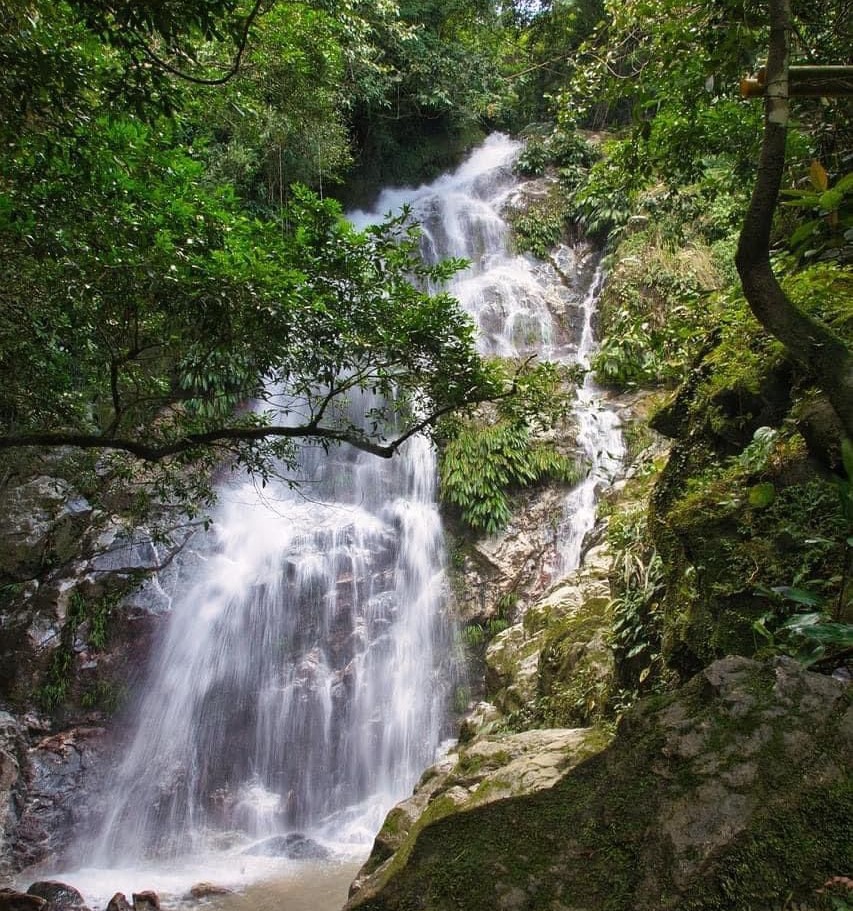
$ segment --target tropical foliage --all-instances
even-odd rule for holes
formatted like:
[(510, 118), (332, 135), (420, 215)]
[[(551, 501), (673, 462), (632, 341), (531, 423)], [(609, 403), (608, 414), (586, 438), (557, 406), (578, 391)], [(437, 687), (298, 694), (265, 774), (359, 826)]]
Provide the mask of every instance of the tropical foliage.
[(191, 499), (206, 498), (203, 488), (187, 487), (187, 469), (196, 464), (205, 477), (214, 458), (268, 472), (274, 458), (292, 467), (299, 441), (329, 445), (343, 440), (387, 456), (410, 434), (447, 411), (502, 391), (474, 350), (471, 325), (450, 297), (421, 290), (439, 286), (460, 264), (423, 265), (418, 255), (418, 230), (405, 211), (362, 233), (354, 230), (322, 190), (352, 160), (349, 132), (359, 103), (384, 107), (400, 73), (422, 86), (410, 60), (388, 64), (390, 49), (433, 34), (402, 19), (395, 4), (251, 4), (228, 0), (217, 3), (129, 4), (86, 0), (52, 3), (4, 0), (0, 38), (2, 127), (0, 219), (3, 283), (0, 317), (0, 448), (71, 446), (125, 454), (180, 471), (172, 487)]

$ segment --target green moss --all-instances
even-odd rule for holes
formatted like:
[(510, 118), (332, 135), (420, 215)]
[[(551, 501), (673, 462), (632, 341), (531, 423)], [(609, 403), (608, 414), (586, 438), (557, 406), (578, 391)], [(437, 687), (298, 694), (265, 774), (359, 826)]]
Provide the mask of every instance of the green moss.
[[(820, 902), (814, 890), (831, 876), (847, 870), (851, 859), (853, 797), (848, 775), (826, 782), (818, 773), (830, 755), (843, 765), (844, 749), (838, 737), (839, 720), (850, 700), (838, 706), (833, 717), (812, 730), (807, 716), (794, 716), (779, 722), (773, 695), (776, 676), (772, 667), (742, 674), (738, 684), (749, 697), (736, 712), (699, 678), (677, 697), (659, 697), (628, 716), (612, 746), (582, 763), (552, 789), (531, 796), (500, 801), (448, 817), (436, 815), (407, 850), (408, 865), (398, 863), (382, 894), (358, 906), (371, 911), (405, 909), (491, 911), (515, 898), (512, 907), (529, 911), (560, 906), (601, 911), (754, 911), (783, 896)], [(763, 723), (777, 725), (752, 756), (759, 768), (754, 785), (755, 810), (746, 817), (746, 829), (706, 855), (701, 842), (678, 847), (660, 830), (661, 814), (670, 812), (668, 800), (679, 795), (688, 800), (701, 783), (717, 774), (705, 766), (709, 758), (739, 760), (743, 741)], [(708, 731), (709, 741), (695, 762), (663, 748), (669, 742), (655, 719), (677, 702), (687, 711), (693, 731)], [(793, 763), (785, 752), (783, 734), (792, 726), (811, 739), (808, 754)]]
[(763, 487), (773, 492), (770, 501), (750, 496), (757, 486), (756, 477), (734, 460), (686, 481), (684, 494), (675, 500), (662, 518), (666, 532), (657, 534), (667, 557), (667, 648), (671, 654), (677, 643), (687, 643), (702, 664), (722, 654), (752, 655), (764, 644), (753, 629), (754, 622), (775, 608), (760, 592), (781, 585), (803, 586), (831, 600), (837, 597), (845, 559), (845, 522), (835, 483), (809, 473), (802, 448), (783, 440), (760, 475)]
[(677, 437), (669, 460), (656, 485), (648, 508), (651, 540), (663, 562), (665, 590), (662, 614), (662, 651), (669, 664), (684, 678), (724, 653), (754, 655), (764, 644), (752, 626), (775, 607), (757, 592), (777, 586), (804, 586), (831, 599), (837, 596), (838, 581), (843, 575), (845, 529), (835, 483), (816, 469), (802, 439), (786, 421), (795, 401), (793, 367), (783, 358), (780, 346), (760, 330), (738, 295), (732, 295), (714, 340), (674, 401), (655, 420), (655, 426)]

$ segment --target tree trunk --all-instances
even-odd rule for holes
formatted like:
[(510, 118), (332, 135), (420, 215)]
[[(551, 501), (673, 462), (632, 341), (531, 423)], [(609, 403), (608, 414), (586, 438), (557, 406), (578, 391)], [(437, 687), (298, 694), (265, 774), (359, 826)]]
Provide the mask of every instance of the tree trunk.
[(853, 438), (853, 354), (844, 342), (825, 325), (799, 310), (787, 297), (773, 274), (770, 262), (770, 234), (785, 162), (785, 146), (789, 113), (788, 90), (789, 41), (792, 23), (791, 0), (769, 0), (770, 38), (767, 66), (765, 105), (765, 127), (757, 178), (739, 240), (736, 262), (744, 293), (752, 311), (763, 327), (783, 343), (791, 356), (814, 376), (839, 416), (847, 436)]

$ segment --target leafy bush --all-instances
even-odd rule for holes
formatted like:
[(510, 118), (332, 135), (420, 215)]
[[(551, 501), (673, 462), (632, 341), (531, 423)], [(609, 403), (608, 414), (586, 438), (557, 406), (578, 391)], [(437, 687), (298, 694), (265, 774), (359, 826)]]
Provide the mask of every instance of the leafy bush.
[(644, 148), (628, 140), (615, 140), (603, 144), (604, 157), (593, 164), (584, 183), (571, 195), (569, 211), (571, 216), (589, 236), (597, 238), (611, 238), (625, 226), (632, 214), (637, 193), (648, 182), (649, 162)]
[(661, 237), (659, 227), (655, 226), (624, 239), (601, 299), (600, 307), (602, 342), (591, 363), (600, 383), (617, 388), (669, 384), (679, 381), (713, 315), (707, 296), (717, 280), (709, 249), (700, 245), (689, 245), (673, 253)]
[[(612, 587), (615, 593), (611, 603), (613, 615), (611, 642), (619, 669), (620, 681), (638, 693), (655, 682), (662, 671), (660, 606), (665, 590), (663, 565), (657, 550), (647, 541), (646, 518), (645, 511), (640, 509), (629, 513), (613, 516), (608, 527), (608, 539), (615, 554), (613, 566)], [(622, 702), (631, 702), (623, 692)]]
[(524, 212), (512, 215), (511, 220), (515, 245), (520, 252), (529, 252), (542, 259), (546, 258), (550, 252), (561, 240), (565, 231), (567, 211), (563, 200), (552, 198), (540, 203), (534, 203)]
[(798, 225), (788, 240), (789, 247), (797, 258), (802, 261), (828, 259), (836, 259), (843, 262), (853, 259), (853, 173), (846, 173), (830, 187), (829, 176), (821, 164), (815, 160), (810, 167), (808, 188), (786, 189), (781, 192), (786, 199), (781, 206), (799, 209), (806, 217)]
[(652, 121), (648, 143), (650, 156), (661, 173), (666, 175), (670, 182), (687, 184), (702, 177), (707, 157), (725, 153), (730, 159), (730, 174), (741, 180), (750, 178), (758, 156), (761, 116), (761, 105), (744, 105), (741, 100), (718, 97), (711, 104), (661, 110)]
[(512, 490), (531, 486), (549, 479), (572, 484), (579, 479), (579, 469), (574, 461), (558, 453), (549, 445), (534, 442), (526, 424), (517, 420), (501, 420), (490, 426), (466, 426), (449, 441), (442, 455), (440, 478), (442, 500), (460, 509), (462, 521), (472, 529), (492, 534), (503, 528), (511, 517), (509, 494)]
[(548, 167), (563, 168), (573, 167), (586, 168), (590, 167), (597, 157), (597, 152), (594, 146), (573, 129), (559, 128), (545, 138), (536, 136), (528, 139), (524, 149), (516, 160), (514, 171), (521, 176), (540, 176), (545, 173)]

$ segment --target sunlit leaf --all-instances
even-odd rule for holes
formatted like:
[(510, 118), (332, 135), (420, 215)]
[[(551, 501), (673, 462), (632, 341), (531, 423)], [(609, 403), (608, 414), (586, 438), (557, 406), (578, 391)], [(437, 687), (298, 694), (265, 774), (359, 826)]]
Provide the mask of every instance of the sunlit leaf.
[(825, 191), (828, 186), (828, 174), (820, 162), (816, 160), (813, 160), (810, 167), (810, 179), (816, 190)]

